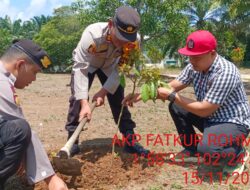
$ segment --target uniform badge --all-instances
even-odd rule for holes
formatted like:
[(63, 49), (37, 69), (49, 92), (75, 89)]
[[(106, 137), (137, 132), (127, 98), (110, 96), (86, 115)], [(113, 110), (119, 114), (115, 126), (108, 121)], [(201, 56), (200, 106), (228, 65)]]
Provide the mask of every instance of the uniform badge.
[(106, 40), (109, 42), (111, 42), (111, 35), (109, 33), (106, 37)]
[(194, 47), (194, 41), (191, 39), (190, 39), (187, 44), (187, 46), (189, 49), (193, 49)]
[(127, 28), (127, 32), (132, 32), (133, 31), (133, 27), (132, 26), (128, 26)]
[(45, 56), (40, 60), (44, 68), (47, 68), (51, 63), (50, 59), (46, 56)]
[(21, 106), (21, 102), (20, 99), (16, 93), (14, 94), (14, 98), (16, 105), (20, 107)]
[(107, 51), (108, 49), (108, 44), (104, 43), (99, 45), (96, 47), (96, 53), (102, 53)]

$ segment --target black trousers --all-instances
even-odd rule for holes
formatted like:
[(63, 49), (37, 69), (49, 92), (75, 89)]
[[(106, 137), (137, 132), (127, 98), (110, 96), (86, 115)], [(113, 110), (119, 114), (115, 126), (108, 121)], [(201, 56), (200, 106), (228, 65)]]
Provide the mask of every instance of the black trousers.
[[(69, 108), (67, 120), (65, 128), (70, 132), (72, 132), (75, 130), (79, 123), (78, 121), (79, 117), (80, 109), (81, 109), (80, 100), (75, 100), (74, 96), (72, 95), (69, 100), (70, 106), (69, 104)], [(116, 124), (118, 123), (119, 115), (121, 111), (122, 106), (121, 103), (124, 97), (124, 89), (120, 84), (118, 88), (116, 91), (113, 95), (109, 93), (107, 94), (107, 98), (111, 109), (114, 120)], [(135, 122), (131, 119), (131, 114), (126, 106), (125, 108), (124, 106), (122, 117), (121, 115), (121, 120), (120, 124), (119, 129), (122, 134), (124, 134), (129, 130), (134, 130), (132, 129), (136, 126)], [(95, 75), (97, 75), (102, 85), (106, 82), (107, 78), (107, 76), (99, 69), (92, 73), (88, 73), (89, 83), (89, 88), (90, 88), (94, 79)], [(72, 94), (74, 93), (73, 89), (74, 81), (74, 77), (72, 73), (71, 80), (71, 88)]]
[(29, 124), (23, 119), (15, 119), (17, 120), (4, 121), (0, 121), (0, 189), (2, 190), (5, 182), (9, 177), (16, 173), (20, 165), (22, 160), (24, 157), (26, 150), (31, 139), (31, 130)]
[[(245, 126), (232, 123), (213, 123), (207, 122), (207, 120), (191, 113), (185, 110), (179, 106), (173, 103), (170, 103), (169, 108), (170, 113), (177, 129), (178, 133), (181, 137), (182, 146), (185, 148), (195, 152), (203, 153), (210, 153), (211, 155), (214, 153), (223, 153), (237, 155), (242, 149), (242, 141), (247, 137), (249, 132)], [(202, 140), (198, 141), (196, 139), (200, 137), (195, 133), (194, 127), (198, 128), (203, 134), (202, 136)]]

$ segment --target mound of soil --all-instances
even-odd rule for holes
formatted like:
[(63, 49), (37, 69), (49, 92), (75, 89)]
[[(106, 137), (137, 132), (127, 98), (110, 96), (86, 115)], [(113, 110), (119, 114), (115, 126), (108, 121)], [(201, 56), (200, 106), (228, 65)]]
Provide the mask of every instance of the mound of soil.
[[(152, 181), (159, 171), (159, 169), (155, 166), (149, 166), (148, 161), (144, 158), (136, 158), (135, 155), (131, 154), (124, 153), (121, 147), (115, 147), (115, 155), (112, 155), (111, 151), (112, 151), (111, 143), (106, 144), (100, 143), (95, 144), (86, 142), (81, 146), (81, 154), (74, 157), (79, 160), (83, 163), (81, 169), (82, 175), (78, 176), (70, 176), (64, 175), (57, 171), (57, 173), (67, 184), (70, 189), (85, 190), (98, 189), (102, 190), (109, 189), (118, 189), (124, 187), (124, 188), (131, 184), (141, 184)], [(19, 189), (32, 190), (30, 189), (39, 190), (47, 190), (46, 184), (44, 182), (36, 184), (35, 187), (26, 186), (23, 182), (22, 187), (19, 185)]]
[(83, 146), (81, 155), (76, 156), (84, 163), (81, 169), (83, 175), (75, 177), (62, 175), (62, 177), (67, 183), (69, 188), (82, 188), (86, 190), (95, 189), (108, 189), (126, 187), (131, 181), (135, 181), (140, 184), (149, 180), (153, 180), (154, 176), (157, 174), (158, 168), (154, 167), (149, 167), (146, 159), (142, 158), (138, 160), (135, 159), (134, 155), (124, 153), (120, 147), (116, 147), (116, 154), (113, 156), (111, 152), (112, 148), (110, 145), (100, 145), (98, 146), (94, 145), (89, 146)]

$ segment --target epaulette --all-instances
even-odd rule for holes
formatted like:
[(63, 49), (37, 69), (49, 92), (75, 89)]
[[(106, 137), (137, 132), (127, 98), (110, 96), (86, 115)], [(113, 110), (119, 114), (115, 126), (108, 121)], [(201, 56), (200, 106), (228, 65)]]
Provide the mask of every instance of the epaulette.
[(92, 43), (89, 47), (88, 49), (88, 53), (92, 54), (99, 53), (103, 53), (107, 51), (108, 49), (108, 45), (107, 43), (95, 44), (97, 43)]

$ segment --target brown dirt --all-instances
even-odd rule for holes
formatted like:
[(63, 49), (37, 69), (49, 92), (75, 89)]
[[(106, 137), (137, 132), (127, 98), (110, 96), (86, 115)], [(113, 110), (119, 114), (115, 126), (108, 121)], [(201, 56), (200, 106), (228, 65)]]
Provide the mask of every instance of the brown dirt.
[[(191, 166), (172, 165), (166, 162), (160, 166), (148, 166), (148, 161), (141, 159), (135, 164), (132, 155), (124, 154), (121, 147), (116, 148), (118, 155), (113, 160), (113, 165), (111, 166), (112, 155), (111, 154), (111, 146), (112, 138), (116, 132), (116, 128), (107, 100), (105, 105), (94, 110), (91, 122), (88, 125), (88, 130), (83, 132), (80, 136), (81, 143), (81, 154), (76, 157), (83, 162), (82, 171), (82, 176), (75, 177), (63, 175), (58, 173), (65, 181), (71, 190), (84, 190), (89, 189), (116, 190), (120, 189), (133, 190), (146, 189), (150, 190), (173, 189), (249, 189), (248, 185), (244, 185), (241, 183), (237, 185), (231, 184), (220, 185), (218, 182), (214, 182), (212, 186), (207, 181), (198, 185), (191, 185), (191, 179), (192, 171), (197, 171), (197, 165)], [(38, 134), (44, 145), (49, 155), (59, 151), (66, 141), (67, 134), (64, 129), (68, 108), (68, 100), (70, 93), (69, 87), (66, 85), (69, 83), (70, 75), (56, 74), (39, 74), (35, 83), (23, 90), (18, 90), (25, 116), (30, 123), (33, 130)], [(156, 134), (152, 138), (155, 140), (157, 134), (177, 134), (175, 127), (167, 109), (168, 103), (157, 101), (156, 103), (150, 102), (146, 104), (140, 102), (130, 109), (134, 120), (137, 124), (136, 131), (142, 138), (140, 143), (152, 151), (163, 153), (176, 152), (182, 150), (181, 146), (175, 146), (171, 140), (169, 145), (162, 145), (151, 142), (147, 143), (147, 134)], [(43, 182), (35, 185), (35, 187), (27, 186), (23, 187), (17, 181), (21, 179), (14, 179), (13, 186), (16, 182), (18, 187), (12, 187), (8, 190), (47, 190), (46, 186)], [(90, 98), (99, 89), (100, 85), (97, 78), (90, 92)], [(181, 94), (188, 97), (193, 97), (193, 92), (190, 87)], [(188, 183), (185, 183), (183, 172), (188, 172), (189, 176)], [(131, 86), (129, 82), (126, 88), (126, 93), (130, 92)], [(250, 86), (249, 83), (246, 84), (249, 99)]]
[[(58, 173), (67, 184), (70, 189), (82, 189), (86, 190), (97, 189), (103, 190), (108, 189), (118, 189), (126, 186), (133, 181), (137, 183), (144, 183), (153, 180), (159, 171), (159, 167), (153, 167), (149, 166), (147, 160), (140, 158), (136, 163), (133, 156), (123, 153), (122, 148), (116, 146), (116, 156), (112, 156), (111, 152), (111, 148), (110, 144), (108, 145), (94, 146), (96, 145), (88, 145), (84, 144), (86, 145), (82, 145), (82, 150), (80, 155), (75, 156), (75, 158), (80, 160), (83, 164), (82, 168), (81, 166), (82, 175), (78, 176), (69, 176)], [(43, 190), (48, 189), (44, 183), (40, 183), (36, 185), (35, 190)], [(110, 143), (111, 143), (111, 139), (107, 139)]]
[[(89, 147), (84, 147), (82, 155), (80, 157), (83, 162), (82, 173), (84, 174), (76, 179), (77, 183), (78, 187), (85, 189), (110, 189), (113, 185), (113, 188), (122, 187), (126, 186), (130, 181), (136, 181), (142, 183), (154, 178), (157, 173), (157, 167), (148, 167), (146, 161), (141, 161), (140, 164), (133, 162), (133, 157), (127, 154), (122, 153), (122, 151), (119, 147), (118, 156), (114, 158), (111, 153), (111, 146), (91, 146)], [(69, 183), (69, 187), (73, 186), (74, 187), (76, 183)], [(70, 181), (69, 177), (65, 177), (66, 181)]]

